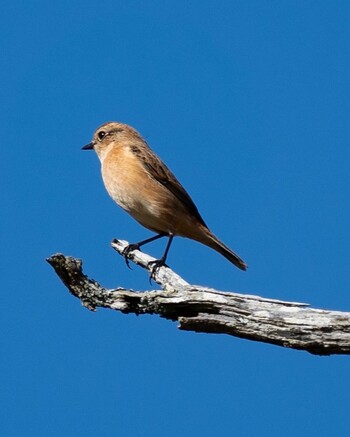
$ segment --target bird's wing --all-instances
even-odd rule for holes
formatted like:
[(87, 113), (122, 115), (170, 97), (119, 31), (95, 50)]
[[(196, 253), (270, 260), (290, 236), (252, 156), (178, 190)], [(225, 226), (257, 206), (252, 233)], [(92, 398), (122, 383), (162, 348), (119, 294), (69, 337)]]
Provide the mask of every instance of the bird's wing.
[(207, 227), (196, 206), (189, 195), (174, 175), (155, 153), (148, 147), (140, 147), (132, 144), (131, 149), (139, 158), (150, 175), (157, 181), (170, 191), (175, 197), (179, 199), (182, 203), (194, 217), (198, 219), (201, 224)]

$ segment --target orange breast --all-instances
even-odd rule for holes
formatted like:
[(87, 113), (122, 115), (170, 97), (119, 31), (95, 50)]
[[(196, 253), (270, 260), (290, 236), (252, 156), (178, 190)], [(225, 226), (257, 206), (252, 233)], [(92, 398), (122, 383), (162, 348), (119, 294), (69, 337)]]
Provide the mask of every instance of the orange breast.
[(150, 175), (138, 157), (137, 157), (126, 147), (115, 147), (106, 156), (102, 164), (102, 175), (105, 186), (109, 194), (114, 201), (144, 226), (156, 232), (172, 232), (176, 233), (177, 212), (181, 209), (178, 201), (173, 194), (153, 178)]

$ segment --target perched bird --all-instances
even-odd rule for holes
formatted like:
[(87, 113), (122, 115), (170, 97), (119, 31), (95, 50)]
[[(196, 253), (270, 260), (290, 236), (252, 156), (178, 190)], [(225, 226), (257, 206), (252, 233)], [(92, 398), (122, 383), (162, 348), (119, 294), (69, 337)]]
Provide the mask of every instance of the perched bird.
[(240, 269), (246, 270), (247, 266), (243, 260), (223, 243), (209, 230), (192, 199), (169, 169), (151, 149), (146, 142), (135, 129), (125, 124), (114, 122), (108, 122), (99, 127), (94, 134), (92, 142), (81, 148), (85, 150), (95, 150), (101, 162), (102, 178), (107, 191), (114, 201), (142, 225), (158, 235), (129, 246), (122, 252), (126, 259), (129, 252), (161, 237), (168, 237), (168, 242), (164, 254), (161, 259), (154, 261), (153, 273), (154, 269), (164, 265), (174, 236), (179, 236), (192, 239), (212, 248), (221, 254)]

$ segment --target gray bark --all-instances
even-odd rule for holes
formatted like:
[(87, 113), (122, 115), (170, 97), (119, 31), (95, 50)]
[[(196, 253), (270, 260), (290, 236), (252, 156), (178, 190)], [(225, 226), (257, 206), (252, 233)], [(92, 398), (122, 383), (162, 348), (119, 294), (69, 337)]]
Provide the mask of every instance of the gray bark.
[[(164, 266), (157, 270), (152, 279), (160, 285), (163, 290), (135, 291), (123, 288), (107, 289), (94, 280), (87, 277), (82, 270), (82, 261), (62, 254), (56, 254), (46, 259), (72, 294), (81, 300), (82, 304), (90, 310), (94, 311), (99, 307), (107, 308), (125, 313), (144, 314), (156, 314), (169, 320), (178, 321), (180, 329), (205, 333), (227, 334), (238, 337), (306, 351), (317, 355), (350, 354), (350, 313), (309, 308), (308, 304), (275, 300), (252, 295), (224, 292), (196, 285), (190, 285), (169, 268)], [(147, 263), (155, 259), (140, 251), (135, 250), (129, 253), (128, 258), (135, 263), (150, 271)], [(128, 243), (120, 240), (113, 240), (112, 247), (121, 254)]]

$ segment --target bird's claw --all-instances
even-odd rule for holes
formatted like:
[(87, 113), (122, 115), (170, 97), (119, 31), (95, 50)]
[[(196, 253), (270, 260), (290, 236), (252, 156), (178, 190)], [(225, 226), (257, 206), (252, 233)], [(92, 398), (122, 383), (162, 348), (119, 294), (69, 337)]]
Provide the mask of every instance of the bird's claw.
[(150, 275), (149, 279), (150, 285), (152, 280), (153, 279), (155, 278), (155, 275), (160, 267), (164, 267), (162, 266), (169, 267), (165, 264), (165, 260), (161, 258), (161, 259), (148, 262), (147, 267), (149, 270), (150, 268)]
[(128, 256), (131, 251), (135, 250), (139, 250), (139, 247), (141, 247), (137, 244), (128, 244), (130, 245), (126, 246), (122, 252), (122, 256), (124, 257), (127, 267), (132, 270), (132, 269), (130, 266)]

